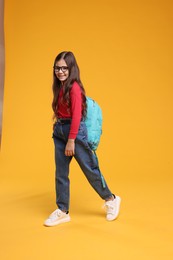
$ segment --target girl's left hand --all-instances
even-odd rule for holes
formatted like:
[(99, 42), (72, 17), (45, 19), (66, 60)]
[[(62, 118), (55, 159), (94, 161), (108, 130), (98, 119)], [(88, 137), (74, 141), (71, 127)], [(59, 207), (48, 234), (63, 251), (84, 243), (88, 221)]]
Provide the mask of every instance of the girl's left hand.
[(75, 150), (75, 140), (73, 139), (68, 139), (68, 141), (65, 148), (65, 155), (68, 156), (72, 156), (76, 153), (74, 152)]

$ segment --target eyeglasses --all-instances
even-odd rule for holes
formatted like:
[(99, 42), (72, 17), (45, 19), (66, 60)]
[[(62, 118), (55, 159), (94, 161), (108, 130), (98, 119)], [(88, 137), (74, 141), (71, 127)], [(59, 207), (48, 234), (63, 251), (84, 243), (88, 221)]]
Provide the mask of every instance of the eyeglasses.
[(53, 67), (55, 72), (60, 72), (60, 69), (62, 72), (66, 72), (68, 69), (68, 67), (66, 66), (58, 67), (60, 66), (55, 66)]

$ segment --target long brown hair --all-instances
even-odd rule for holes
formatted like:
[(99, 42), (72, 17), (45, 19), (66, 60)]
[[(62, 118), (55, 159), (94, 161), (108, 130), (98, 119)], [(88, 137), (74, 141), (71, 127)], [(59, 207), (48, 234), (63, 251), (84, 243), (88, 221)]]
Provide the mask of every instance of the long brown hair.
[[(64, 59), (68, 67), (69, 73), (69, 75), (66, 81), (65, 82), (65, 86), (63, 96), (63, 101), (68, 105), (69, 109), (71, 104), (70, 101), (70, 89), (71, 89), (74, 82), (77, 82), (79, 85), (81, 89), (82, 97), (82, 116), (85, 117), (86, 113), (86, 99), (85, 90), (82, 83), (80, 79), (80, 71), (74, 55), (72, 52), (68, 52), (64, 51), (57, 55), (56, 59), (55, 57), (54, 66), (55, 66), (58, 61), (62, 59)], [(54, 112), (54, 117), (56, 117), (55, 113), (56, 114), (58, 102), (58, 97), (61, 86), (61, 82), (57, 77), (54, 70), (53, 71), (53, 83), (52, 87), (53, 91), (53, 97), (52, 108)]]

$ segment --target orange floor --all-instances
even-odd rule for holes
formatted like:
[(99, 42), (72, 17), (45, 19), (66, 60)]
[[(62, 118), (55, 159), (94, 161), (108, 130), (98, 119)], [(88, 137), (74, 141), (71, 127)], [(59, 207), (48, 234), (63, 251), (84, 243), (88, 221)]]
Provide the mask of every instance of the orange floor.
[(1, 242), (0, 259), (7, 260), (16, 259), (20, 260), (53, 259), (89, 259), (93, 260), (102, 259), (120, 259), (118, 260), (131, 259), (136, 260), (173, 259), (173, 228), (172, 221), (173, 217), (172, 200), (172, 183), (168, 181), (138, 183), (127, 181), (120, 181), (112, 186), (122, 198), (122, 203), (121, 212), (119, 218), (112, 222), (105, 221), (105, 214), (102, 208), (102, 202), (95, 192), (92, 190), (79, 170), (77, 174), (80, 180), (81, 186), (77, 186), (74, 179), (71, 180), (71, 222), (54, 227), (48, 228), (44, 227), (43, 223), (46, 217), (55, 209), (53, 184), (53, 180), (46, 184), (42, 184), (38, 185), (38, 182), (11, 181), (4, 178), (1, 182), (0, 192), (1, 198), (0, 232)]

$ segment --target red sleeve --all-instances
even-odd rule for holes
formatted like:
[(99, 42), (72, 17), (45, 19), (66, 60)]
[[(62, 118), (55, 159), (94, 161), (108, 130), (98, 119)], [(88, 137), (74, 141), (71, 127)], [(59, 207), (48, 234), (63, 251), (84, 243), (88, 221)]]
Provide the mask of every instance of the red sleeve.
[(79, 128), (82, 115), (82, 99), (81, 90), (79, 84), (76, 82), (75, 82), (72, 87), (70, 92), (71, 106), (71, 117), (72, 119), (70, 131), (69, 135), (69, 139), (75, 139), (78, 133)]

